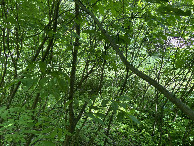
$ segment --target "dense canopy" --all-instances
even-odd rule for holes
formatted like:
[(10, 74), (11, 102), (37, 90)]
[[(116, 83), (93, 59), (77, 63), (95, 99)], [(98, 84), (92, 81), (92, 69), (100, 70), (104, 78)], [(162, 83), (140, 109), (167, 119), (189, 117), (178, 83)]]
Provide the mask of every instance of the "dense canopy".
[(56, 145), (63, 146), (88, 145), (128, 145), (132, 146), (147, 145), (194, 145), (194, 101), (193, 86), (194, 43), (193, 32), (194, 28), (193, 7), (193, 0), (63, 0), (0, 0), (0, 105), (0, 145), (19, 145), (23, 146)]

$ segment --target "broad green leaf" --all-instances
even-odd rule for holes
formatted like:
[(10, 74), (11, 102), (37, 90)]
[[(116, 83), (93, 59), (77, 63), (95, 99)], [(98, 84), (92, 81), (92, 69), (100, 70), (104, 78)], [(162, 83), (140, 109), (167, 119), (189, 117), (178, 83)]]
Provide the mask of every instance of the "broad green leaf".
[(56, 144), (51, 141), (42, 141), (40, 144), (43, 146), (55, 146)]
[(187, 10), (186, 12), (182, 10), (179, 8), (173, 7), (172, 5), (168, 5), (166, 6), (160, 6), (157, 11), (163, 14), (170, 14), (180, 16), (190, 16), (191, 14), (191, 10)]
[(132, 115), (128, 115), (128, 119), (129, 118), (134, 122), (137, 124), (140, 124), (140, 122), (137, 118)]
[(130, 103), (125, 103), (121, 102), (123, 103), (119, 103), (119, 106), (125, 108), (123, 109), (127, 109), (127, 108), (129, 104)]
[(55, 129), (55, 130), (51, 132), (50, 137), (53, 138), (57, 135), (57, 129)]
[(8, 22), (12, 24), (17, 24), (17, 22), (14, 17), (9, 17), (3, 21)]
[(111, 107), (114, 112), (115, 114), (118, 109), (118, 103), (114, 101), (111, 103)]
[(52, 76), (57, 78), (60, 74), (58, 71), (54, 71), (50, 73)]
[(68, 86), (68, 82), (66, 80), (62, 79), (58, 79), (59, 86), (61, 89), (61, 90), (65, 92), (67, 90)]
[(163, 40), (167, 40), (167, 36), (165, 35), (161, 35), (161, 36)]
[(99, 13), (103, 15), (104, 15), (104, 12), (105, 10), (103, 6), (99, 4), (98, 6), (99, 10)]
[(35, 63), (32, 63), (28, 62), (28, 64), (27, 69), (32, 70), (34, 70), (35, 66)]
[(21, 79), (22, 84), (25, 86), (26, 86), (26, 90), (28, 90), (28, 89), (33, 87), (33, 85), (37, 83), (38, 79), (38, 78), (33, 79), (29, 78), (23, 78), (25, 79)]
[(6, 106), (1, 106), (0, 109), (0, 113), (2, 113), (6, 110)]
[(114, 5), (113, 7), (112, 5), (111, 10), (112, 15), (116, 15), (116, 11)]
[(74, 106), (75, 108), (79, 107), (79, 100), (75, 98), (74, 101)]
[(104, 125), (104, 122), (99, 118), (95, 118), (94, 121), (95, 121), (103, 125)]
[(51, 91), (51, 93), (55, 98), (57, 101), (59, 100), (60, 96), (60, 92), (57, 88), (53, 88)]
[(121, 111), (120, 110), (117, 116), (117, 119), (120, 123), (122, 121), (125, 115), (125, 112)]
[(180, 9), (176, 8), (174, 8), (173, 11), (175, 14), (175, 15), (182, 16), (190, 16), (191, 14), (191, 10), (187, 10), (186, 12)]
[(95, 113), (96, 116), (99, 117), (104, 118), (106, 116), (104, 114), (97, 112), (99, 113)]
[(47, 66), (48, 65), (44, 62), (39, 62), (39, 67), (41, 71), (41, 72), (45, 73)]
[(61, 139), (62, 135), (62, 129), (60, 128), (59, 127), (57, 135), (59, 140)]
[(103, 100), (101, 104), (104, 108), (108, 103), (108, 100)]
[(89, 118), (95, 119), (95, 117), (93, 113), (92, 112), (88, 112), (87, 114), (86, 112), (86, 116), (91, 117)]
[(41, 87), (44, 87), (47, 82), (49, 81), (50, 77), (43, 77), (40, 81), (39, 83)]
[(95, 3), (97, 1), (95, 0), (90, 0), (91, 3)]
[(1, 113), (1, 118), (5, 120), (7, 120), (8, 116), (8, 112), (9, 114), (8, 110), (5, 110), (5, 111)]

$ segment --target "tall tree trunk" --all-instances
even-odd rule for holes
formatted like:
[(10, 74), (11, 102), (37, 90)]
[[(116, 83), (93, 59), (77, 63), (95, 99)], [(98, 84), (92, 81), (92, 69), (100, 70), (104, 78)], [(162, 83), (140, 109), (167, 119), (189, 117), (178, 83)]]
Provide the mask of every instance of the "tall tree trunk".
[[(76, 37), (73, 50), (72, 53), (73, 58), (72, 62), (72, 66), (70, 80), (70, 84), (69, 101), (73, 100), (72, 101), (69, 105), (69, 129), (68, 129), (71, 134), (73, 134), (73, 133), (75, 129), (76, 124), (75, 121), (76, 120), (73, 109), (74, 90), (75, 81), (76, 67), (77, 61), (77, 57), (79, 45), (79, 37)], [(76, 24), (76, 32), (77, 36), (80, 36), (80, 32), (79, 15), (79, 6), (76, 2), (75, 4), (75, 8)], [(67, 135), (66, 136), (66, 140), (65, 138), (64, 146), (68, 146), (69, 144), (70, 138), (71, 140), (71, 136)]]

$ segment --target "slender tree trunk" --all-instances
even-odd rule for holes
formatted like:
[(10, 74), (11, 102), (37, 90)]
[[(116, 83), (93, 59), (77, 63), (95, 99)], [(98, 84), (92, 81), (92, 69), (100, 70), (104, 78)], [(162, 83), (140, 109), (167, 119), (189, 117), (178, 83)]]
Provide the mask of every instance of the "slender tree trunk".
[[(76, 37), (73, 50), (72, 53), (73, 58), (72, 62), (72, 66), (70, 80), (70, 86), (69, 101), (71, 101), (72, 99), (72, 101), (69, 105), (69, 125), (68, 129), (71, 134), (73, 134), (75, 130), (76, 123), (75, 122), (75, 117), (73, 109), (74, 90), (75, 81), (76, 67), (77, 61), (77, 57), (79, 45), (79, 37)], [(76, 23), (76, 32), (77, 36), (80, 36), (80, 32), (79, 15), (79, 6), (76, 2), (75, 7)], [(65, 138), (64, 146), (68, 146), (70, 143), (71, 136), (67, 135), (66, 136), (66, 140)]]

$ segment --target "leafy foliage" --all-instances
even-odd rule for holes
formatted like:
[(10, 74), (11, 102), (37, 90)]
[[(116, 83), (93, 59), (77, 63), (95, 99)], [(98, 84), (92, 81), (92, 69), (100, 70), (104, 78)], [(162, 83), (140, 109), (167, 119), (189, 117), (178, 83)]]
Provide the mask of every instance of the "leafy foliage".
[[(118, 54), (112, 49), (110, 40), (108, 40), (95, 20), (78, 4), (79, 0), (46, 0), (12, 0), (8, 1), (2, 0), (0, 4), (1, 18), (0, 54), (0, 145), (101, 145), (194, 145), (193, 121), (154, 87), (132, 72), (122, 61)], [(109, 34), (113, 42), (118, 45), (125, 58), (135, 67), (156, 81), (193, 110), (193, 27), (193, 16), (192, 1), (169, 0), (124, 0), (120, 1), (114, 0), (82, 0), (81, 4), (87, 8), (101, 23), (103, 27)]]

